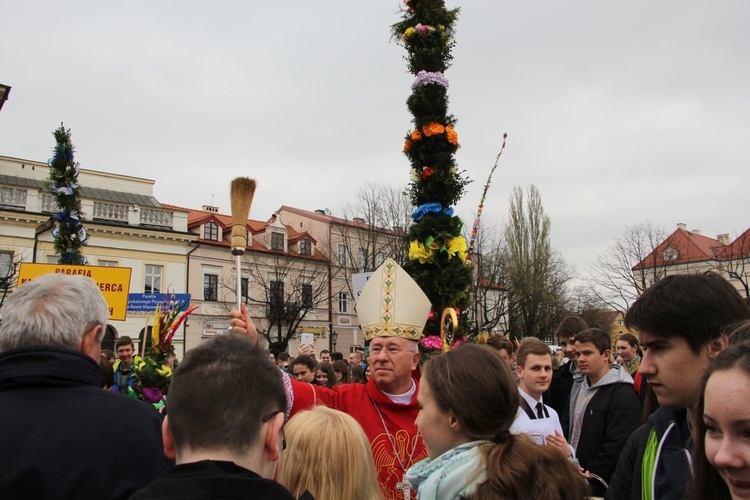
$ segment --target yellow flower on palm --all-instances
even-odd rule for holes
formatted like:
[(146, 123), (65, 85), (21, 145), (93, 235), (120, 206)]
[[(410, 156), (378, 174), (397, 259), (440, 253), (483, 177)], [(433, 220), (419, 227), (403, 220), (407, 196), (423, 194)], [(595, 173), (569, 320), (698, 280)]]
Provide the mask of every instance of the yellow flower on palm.
[(409, 258), (419, 260), (419, 262), (423, 264), (432, 260), (432, 251), (427, 249), (422, 243), (417, 240), (413, 240), (410, 244), (409, 251)]
[(163, 364), (160, 368), (156, 369), (156, 372), (160, 375), (164, 376), (165, 377), (169, 377), (173, 374), (171, 368)]
[(459, 257), (462, 261), (466, 260), (467, 254), (467, 249), (468, 249), (466, 240), (462, 236), (458, 236), (453, 238), (447, 242), (447, 252), (451, 258), (455, 255)]

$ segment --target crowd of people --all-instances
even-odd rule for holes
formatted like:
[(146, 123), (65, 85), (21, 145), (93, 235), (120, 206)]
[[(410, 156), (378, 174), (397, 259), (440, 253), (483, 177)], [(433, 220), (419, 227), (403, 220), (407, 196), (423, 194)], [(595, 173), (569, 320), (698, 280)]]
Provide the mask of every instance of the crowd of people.
[(714, 273), (667, 276), (646, 290), (625, 313), (625, 324), (638, 335), (624, 334), (613, 342), (608, 332), (590, 327), (578, 316), (565, 317), (554, 333), (561, 345), (560, 357), (538, 338), (522, 339), (518, 345), (503, 337), (491, 336), (486, 345), (467, 343), (420, 363), (419, 338), (430, 307), (412, 279), (398, 265), (384, 265), (371, 277), (361, 295), (357, 310), (370, 350), (343, 355), (303, 346), (294, 358), (284, 352), (270, 354), (245, 307), (232, 313), (231, 330), (188, 351), (173, 373), (163, 412), (128, 395), (139, 359), (131, 338), (119, 338), (112, 356), (102, 355), (100, 346), (109, 311), (96, 283), (83, 276), (45, 275), (23, 284), (5, 302), (0, 340), (0, 498), (67, 498), (450, 499), (489, 498), (522, 499), (750, 499), (750, 307), (729, 282)]

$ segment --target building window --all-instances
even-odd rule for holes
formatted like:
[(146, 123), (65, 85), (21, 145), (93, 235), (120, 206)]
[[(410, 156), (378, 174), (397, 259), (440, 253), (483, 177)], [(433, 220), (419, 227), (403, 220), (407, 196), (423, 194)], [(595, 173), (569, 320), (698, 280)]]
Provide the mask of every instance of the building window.
[(367, 253), (364, 248), (359, 248), (358, 251), (358, 268), (360, 272), (365, 272), (367, 265)]
[(385, 261), (386, 257), (384, 252), (378, 252), (376, 256), (376, 267), (380, 267), (383, 263)]
[(282, 233), (278, 233), (274, 232), (275, 233), (271, 233), (271, 249), (278, 251), (284, 251), (284, 236)]
[(15, 270), (13, 264), (13, 252), (7, 251), (0, 251), (0, 288), (7, 289), (10, 284), (10, 278), (15, 274), (14, 272)]
[(270, 294), (269, 298), (270, 312), (271, 317), (276, 317), (283, 315), (284, 305), (284, 283), (281, 281), (271, 281), (269, 289)]
[(302, 239), (300, 242), (300, 252), (298, 252), (302, 255), (311, 255), (312, 253), (312, 248), (311, 241), (307, 239)]
[(101, 259), (97, 261), (98, 266), (105, 267), (118, 267), (118, 265), (117, 261), (103, 260), (101, 260)]
[(204, 274), (204, 286), (203, 297), (205, 301), (218, 301), (218, 275), (214, 274)]
[(241, 278), (241, 301), (246, 304), (249, 303), (249, 278)]
[(161, 293), (162, 289), (163, 266), (145, 264), (145, 280), (144, 293)]
[(308, 309), (313, 308), (313, 288), (312, 284), (303, 284), (301, 288), (301, 297), (302, 307)]
[(218, 233), (218, 226), (214, 221), (210, 221), (204, 224), (204, 239), (208, 240), (217, 241), (219, 240)]
[(346, 267), (347, 263), (347, 255), (348, 251), (347, 246), (343, 244), (339, 244), (337, 248), (337, 254), (339, 266), (344, 267)]
[(349, 293), (343, 291), (339, 293), (338, 301), (339, 303), (339, 314), (349, 314)]
[(27, 190), (7, 187), (0, 187), (0, 204), (24, 208), (26, 204)]

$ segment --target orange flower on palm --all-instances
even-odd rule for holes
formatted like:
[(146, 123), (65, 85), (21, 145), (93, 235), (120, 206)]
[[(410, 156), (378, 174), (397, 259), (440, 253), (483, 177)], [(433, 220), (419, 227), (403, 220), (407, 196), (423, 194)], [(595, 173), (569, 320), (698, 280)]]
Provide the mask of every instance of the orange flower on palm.
[(423, 126), (423, 131), (425, 136), (429, 136), (441, 134), (445, 133), (445, 127), (437, 122), (432, 122)]

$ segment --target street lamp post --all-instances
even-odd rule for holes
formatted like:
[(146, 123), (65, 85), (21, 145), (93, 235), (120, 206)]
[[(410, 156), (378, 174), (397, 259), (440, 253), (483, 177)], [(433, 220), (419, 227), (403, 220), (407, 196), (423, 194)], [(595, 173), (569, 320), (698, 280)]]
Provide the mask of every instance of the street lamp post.
[(6, 85), (0, 84), (0, 111), (2, 108), (4, 103), (8, 98), (9, 92), (10, 94), (11, 87)]
[(336, 352), (336, 345), (337, 341), (338, 333), (334, 331), (330, 334), (332, 345), (332, 351), (335, 352)]

